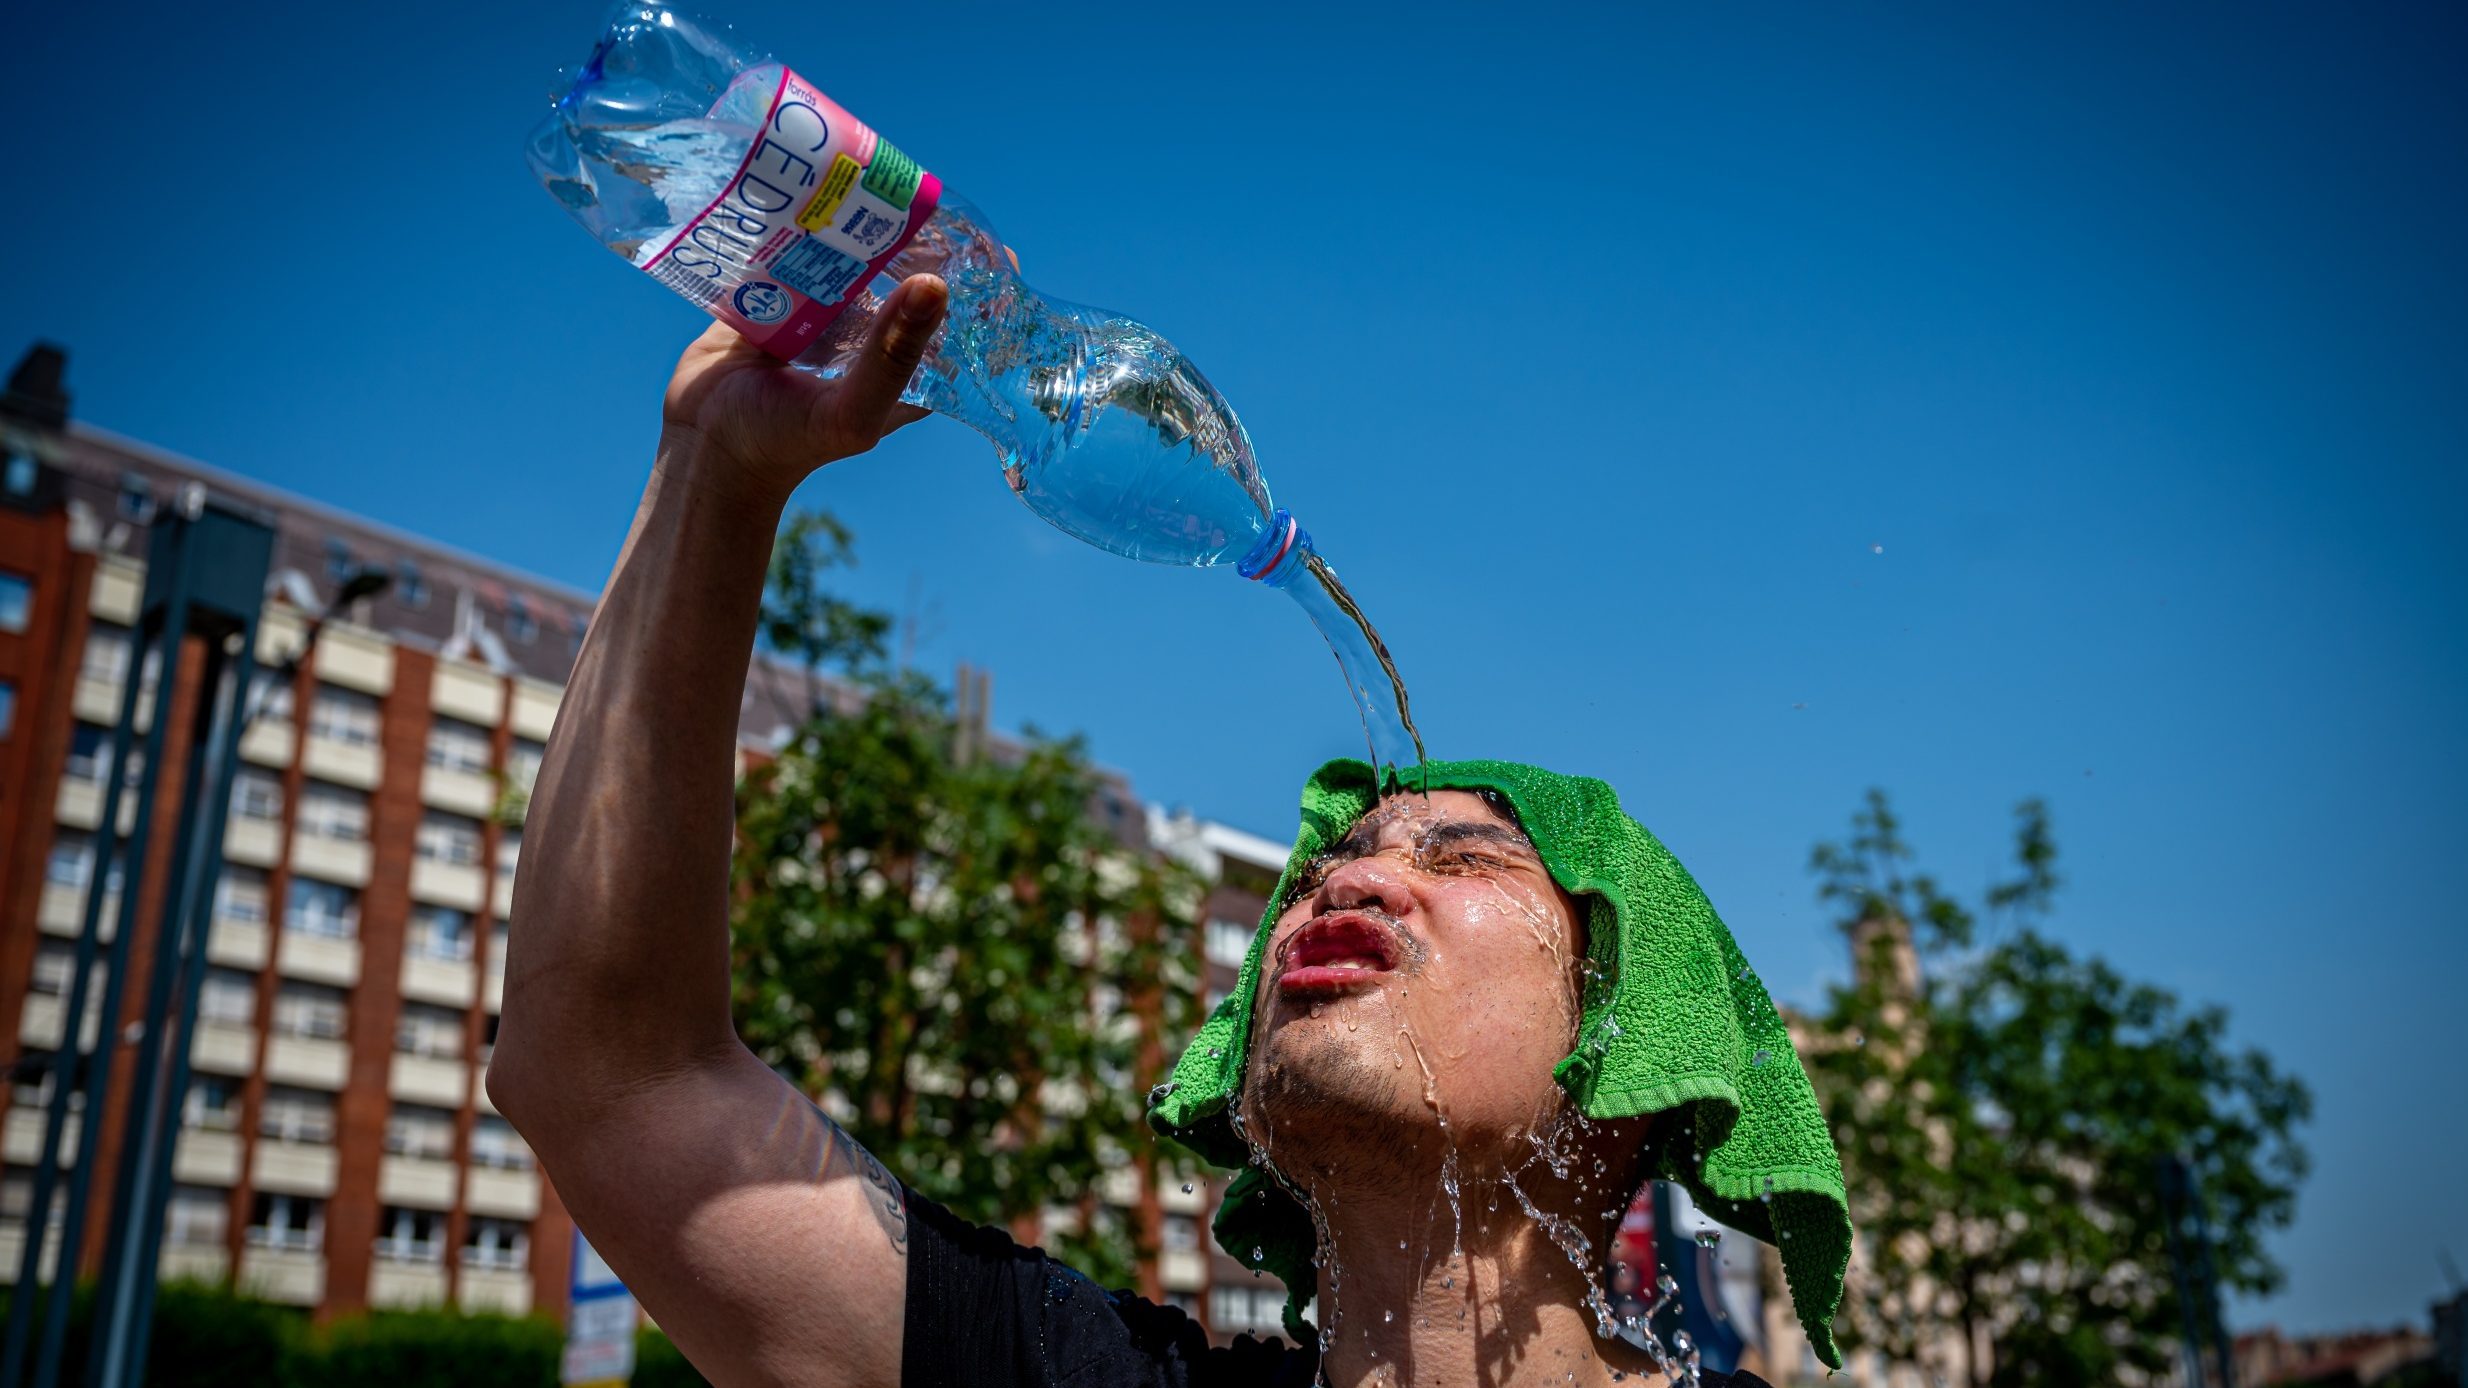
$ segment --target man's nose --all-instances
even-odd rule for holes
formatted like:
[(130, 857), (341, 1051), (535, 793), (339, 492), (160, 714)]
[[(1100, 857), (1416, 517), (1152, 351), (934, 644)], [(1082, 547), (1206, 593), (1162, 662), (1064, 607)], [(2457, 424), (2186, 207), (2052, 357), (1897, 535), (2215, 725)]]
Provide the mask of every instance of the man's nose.
[(1327, 874), (1318, 893), (1320, 911), (1376, 909), (1395, 919), (1410, 913), (1415, 903), (1400, 864), (1382, 855), (1369, 855), (1347, 862)]

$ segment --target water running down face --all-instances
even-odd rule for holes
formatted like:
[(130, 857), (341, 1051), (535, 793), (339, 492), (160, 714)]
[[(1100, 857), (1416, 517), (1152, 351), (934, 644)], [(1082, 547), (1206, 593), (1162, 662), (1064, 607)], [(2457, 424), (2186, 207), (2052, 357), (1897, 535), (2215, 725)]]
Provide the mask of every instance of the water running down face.
[(1299, 877), (1271, 932), (1256, 1000), (1251, 1069), (1242, 1100), (1248, 1129), (1288, 1173), (1377, 1164), (1382, 1153), (1428, 1163), (1446, 1146), (1478, 1170), (1530, 1156), (1529, 1137), (1547, 1129), (1563, 1103), (1551, 1069), (1574, 1048), (1585, 941), (1581, 911), (1557, 885), (1504, 803), (1474, 792), (1451, 790), (1384, 799)]

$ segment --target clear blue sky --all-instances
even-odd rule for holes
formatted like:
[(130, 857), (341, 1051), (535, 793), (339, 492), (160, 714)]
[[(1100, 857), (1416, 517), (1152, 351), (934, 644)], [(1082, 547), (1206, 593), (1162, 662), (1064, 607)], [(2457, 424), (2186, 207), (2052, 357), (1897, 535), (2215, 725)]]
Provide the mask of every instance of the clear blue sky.
[[(1545, 4), (1072, 8), (946, 4), (919, 11), (746, 0), (731, 16), (989, 211), (1047, 291), (1138, 313), (1186, 347), (1243, 412), (1278, 497), (1309, 525), (1398, 652), (1435, 752), (1524, 758), (1607, 777), (1693, 868), (1781, 994), (1809, 1003), (1844, 963), (1803, 870), (1871, 784), (1892, 790), (1928, 860), (1957, 885), (1987, 878), (2018, 798), (2051, 800), (2070, 878), (2054, 927), (2073, 945), (2234, 1013), (2234, 1032), (2309, 1079), (2321, 1100), (2286, 1295), (2236, 1313), (2308, 1328), (2422, 1317), (2443, 1246), (2468, 1261), (2463, 896), (2468, 478), (2468, 21), (2457, 7), (1677, 7), (1612, 17)], [(590, 242), (526, 179), (520, 139), (596, 29), (595, 4), (38, 6), (15, 18), (0, 71), (14, 198), (0, 229), (0, 351), (64, 341), (82, 418), (579, 585), (604, 578), (648, 462), (659, 384), (698, 316)], [(1335, 668), (1292, 605), (1218, 573), (1142, 568), (1076, 545), (1016, 505), (977, 437), (938, 420), (811, 485), (859, 535), (858, 599), (927, 613), (919, 662), (991, 667), (999, 722), (1081, 730), (1148, 795), (1281, 838), (1306, 768), (1360, 745)]]

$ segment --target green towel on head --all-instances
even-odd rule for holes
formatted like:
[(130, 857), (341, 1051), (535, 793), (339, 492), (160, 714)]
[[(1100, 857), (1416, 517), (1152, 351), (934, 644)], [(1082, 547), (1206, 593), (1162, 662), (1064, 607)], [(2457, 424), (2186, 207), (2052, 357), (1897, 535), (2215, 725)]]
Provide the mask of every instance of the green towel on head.
[[(1606, 1120), (1681, 1109), (1686, 1117), (1657, 1124), (1644, 1165), (1649, 1176), (1681, 1182), (1710, 1217), (1778, 1246), (1796, 1313), (1821, 1360), (1841, 1366), (1829, 1326), (1840, 1301), (1852, 1237), (1839, 1161), (1815, 1095), (1770, 998), (1697, 884), (1661, 842), (1622, 811), (1608, 784), (1514, 763), (1478, 760), (1428, 763), (1430, 789), (1496, 790), (1509, 801), (1555, 880), (1587, 908), (1594, 974), (1587, 984), (1577, 1049), (1553, 1073), (1587, 1116)], [(1315, 1293), (1314, 1238), (1309, 1216), (1274, 1178), (1254, 1167), (1228, 1116), (1245, 1068), (1263, 952), (1279, 908), (1299, 871), (1378, 802), (1374, 774), (1365, 763), (1343, 759), (1320, 767), (1303, 790), (1301, 831), (1232, 993), (1212, 1014), (1150, 1103), (1150, 1125), (1221, 1166), (1240, 1169), (1214, 1223), (1218, 1243), (1240, 1262), (1276, 1274), (1290, 1290), (1286, 1325), (1302, 1338), (1301, 1306)]]

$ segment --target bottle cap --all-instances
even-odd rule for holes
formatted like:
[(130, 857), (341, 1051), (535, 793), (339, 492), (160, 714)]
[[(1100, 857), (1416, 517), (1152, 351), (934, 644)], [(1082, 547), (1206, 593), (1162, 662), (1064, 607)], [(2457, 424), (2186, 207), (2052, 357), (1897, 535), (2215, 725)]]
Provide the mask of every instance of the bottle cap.
[(1257, 544), (1236, 566), (1243, 578), (1263, 582), (1272, 587), (1284, 587), (1301, 568), (1303, 557), (1311, 552), (1310, 537), (1286, 510), (1279, 508), (1273, 513), (1268, 527)]

